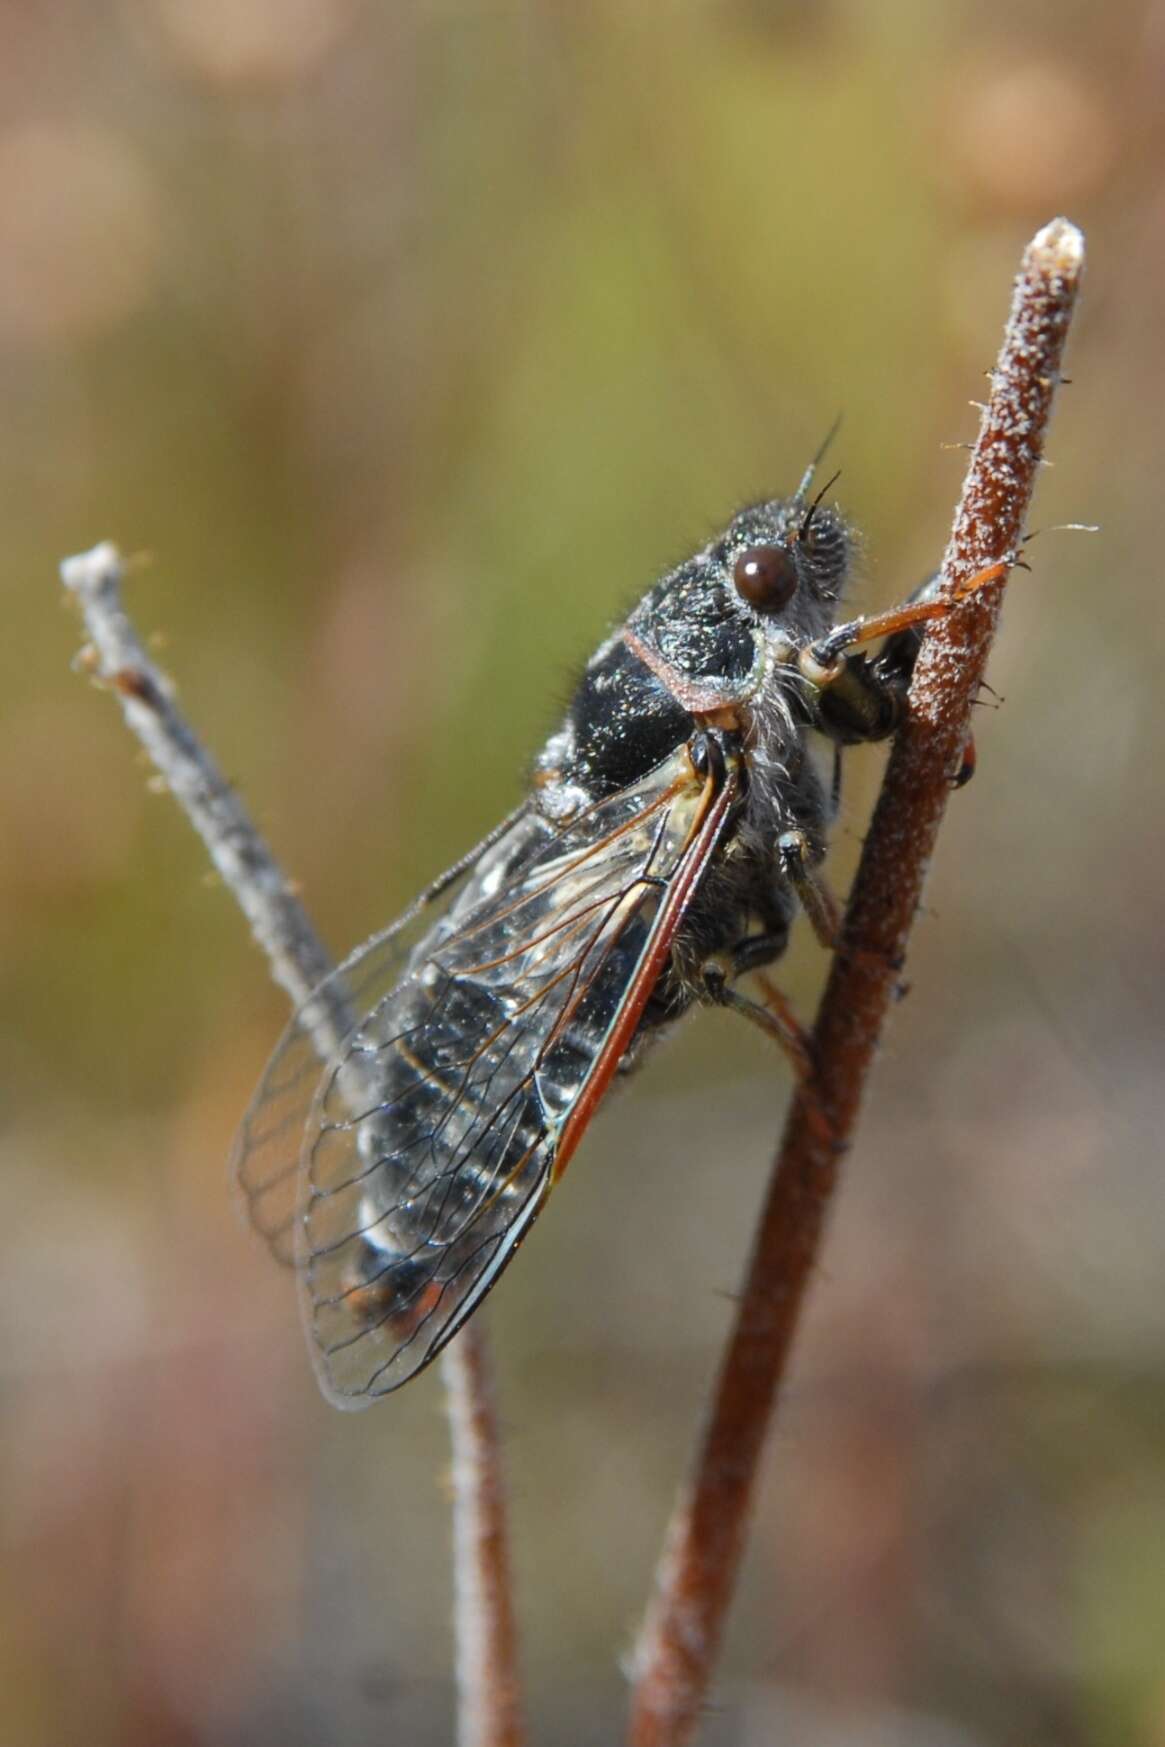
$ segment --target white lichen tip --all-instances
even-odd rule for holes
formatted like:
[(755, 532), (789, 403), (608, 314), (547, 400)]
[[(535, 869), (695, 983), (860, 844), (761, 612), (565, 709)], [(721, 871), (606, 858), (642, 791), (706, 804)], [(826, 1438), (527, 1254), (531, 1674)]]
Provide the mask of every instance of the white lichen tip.
[(1085, 243), (1083, 234), (1079, 228), (1066, 218), (1057, 216), (1036, 234), (1029, 248), (1029, 257), (1038, 260), (1054, 272), (1069, 276), (1077, 276), (1082, 268), (1085, 255)]
[(79, 595), (110, 581), (119, 580), (122, 570), (121, 554), (113, 542), (104, 540), (88, 551), (64, 559), (60, 564), (59, 571), (63, 585), (72, 592)]

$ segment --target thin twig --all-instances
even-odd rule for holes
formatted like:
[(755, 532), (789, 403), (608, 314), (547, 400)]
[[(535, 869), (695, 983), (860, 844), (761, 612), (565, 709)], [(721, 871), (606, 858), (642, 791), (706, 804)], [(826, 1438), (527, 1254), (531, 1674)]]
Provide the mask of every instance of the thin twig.
[(460, 1726), (457, 1747), (521, 1747), (525, 1735), (518, 1677), (517, 1634), (509, 1577), (504, 1486), (499, 1455), (500, 1443), (488, 1346), (478, 1318), (470, 1321), (443, 1354), (442, 1360), (453, 1451), (453, 1524), (454, 1568), (458, 1572), (456, 1638)]
[[(173, 682), (154, 664), (120, 601), (124, 567), (116, 547), (107, 542), (61, 564), (61, 581), (79, 603), (90, 642), (78, 664), (118, 695), (125, 721), (200, 835), (217, 870), (244, 913), (253, 936), (266, 954), (271, 974), (299, 1009), (309, 1000), (313, 1043), (323, 1062), (333, 1059), (351, 1027), (343, 988), (318, 989), (334, 967), (298, 896), (238, 797), (175, 705)], [(523, 1740), (501, 1458), (485, 1334), (479, 1321), (462, 1332), (442, 1356), (453, 1448), (454, 1532), (454, 1629), (457, 1651), (460, 1747), (520, 1747)]]
[[(813, 1033), (813, 1070), (794, 1096), (761, 1218), (738, 1317), (725, 1354), (692, 1479), (675, 1507), (636, 1655), (630, 1730), (631, 1747), (678, 1747), (692, 1739), (709, 1685), (740, 1561), (757, 1463), (819, 1249), (829, 1204), (885, 1017), (903, 968), (906, 945), (1000, 611), (1002, 581), (971, 595), (929, 630), (915, 670), (906, 721), (896, 737)], [(942, 569), (946, 593), (998, 561), (1014, 562), (1035, 481), (1083, 262), (1083, 237), (1068, 221), (1055, 220), (1037, 235), (1025, 253), (999, 358)]]
[[(77, 664), (118, 694), (125, 721), (203, 841), (217, 871), (243, 911), (255, 939), (265, 953), (273, 979), (286, 991), (296, 1009), (301, 1007), (334, 966), (294, 890), (236, 794), (175, 705), (173, 682), (151, 659), (121, 602), (124, 564), (115, 545), (106, 542), (61, 564), (61, 580), (80, 605), (90, 642)], [(331, 1056), (348, 1031), (342, 1015), (334, 1015), (338, 1036), (323, 1033), (316, 1039), (322, 1055)]]

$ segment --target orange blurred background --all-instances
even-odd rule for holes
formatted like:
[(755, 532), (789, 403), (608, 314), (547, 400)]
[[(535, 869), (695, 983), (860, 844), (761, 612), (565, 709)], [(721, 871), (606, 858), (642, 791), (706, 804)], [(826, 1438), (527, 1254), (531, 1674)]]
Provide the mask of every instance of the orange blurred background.
[[(1101, 536), (1045, 532), (1013, 586), (991, 680), (1004, 702), (979, 714), (980, 777), (952, 803), (896, 1017), (840, 1194), (703, 1739), (708, 1744), (1165, 1744), (1165, 1176), (1162, 1159), (1161, 408), (1165, 242), (1165, 5), (689, 0), (666, 7), (290, 0), (57, 0), (0, 10), (0, 488), (7, 555), (0, 694), (1, 1183), (0, 1741), (438, 1747), (452, 1736), (447, 1445), (436, 1373), (364, 1416), (337, 1416), (316, 1396), (289, 1289), (239, 1222), (223, 1165), (237, 1119), (285, 1015), (259, 955), (172, 801), (156, 795), (112, 704), (70, 670), (80, 630), (58, 601), (57, 560), (106, 536), (152, 556), (128, 591), (193, 720), (258, 814), (337, 953), (375, 929), (507, 810), (584, 657), (644, 586), (752, 497), (789, 491), (840, 408), (839, 496), (866, 537), (859, 609), (896, 601), (940, 555), (1021, 246), (1060, 210), (1087, 230), (1091, 265), (1032, 525), (1097, 520)], [(589, 1747), (618, 1738), (626, 1651), (722, 1340), (789, 1085), (785, 1066), (726, 1014), (697, 1016), (602, 1115), (533, 1241), (490, 1303), (511, 1477), (518, 1599), (536, 1740)], [(847, 883), (882, 755), (852, 753), (832, 878)], [(822, 954), (799, 939), (782, 980), (807, 1015), (823, 978)]]

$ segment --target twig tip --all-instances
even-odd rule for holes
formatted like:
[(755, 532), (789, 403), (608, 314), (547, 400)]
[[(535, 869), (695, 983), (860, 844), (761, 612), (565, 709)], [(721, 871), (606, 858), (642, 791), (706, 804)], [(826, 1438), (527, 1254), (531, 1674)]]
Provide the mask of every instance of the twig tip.
[(1037, 233), (1029, 247), (1029, 259), (1044, 270), (1071, 278), (1077, 278), (1082, 271), (1085, 255), (1085, 240), (1082, 231), (1066, 217), (1056, 217)]
[(123, 564), (119, 548), (111, 541), (103, 541), (88, 551), (61, 560), (59, 572), (62, 583), (73, 595), (82, 596), (102, 587), (116, 586), (121, 579)]

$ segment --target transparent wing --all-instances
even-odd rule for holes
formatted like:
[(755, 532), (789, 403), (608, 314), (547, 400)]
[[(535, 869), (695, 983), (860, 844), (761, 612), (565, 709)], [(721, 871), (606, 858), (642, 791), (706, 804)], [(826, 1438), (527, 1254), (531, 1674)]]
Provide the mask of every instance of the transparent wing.
[(559, 1168), (629, 1039), (700, 866), (711, 851), (707, 790), (682, 749), (644, 780), (556, 829), (532, 812), (519, 816), (454, 889), (445, 912), (414, 940), (398, 927), (366, 944), (312, 998), (284, 1035), (246, 1116), (235, 1155), (255, 1221), (278, 1252), (293, 1251), (310, 1345), (325, 1394), (341, 1406), (357, 1406), (402, 1384), (435, 1356), (489, 1289), (540, 1211)]
[(449, 900), (489, 844), (496, 840), (491, 836), (467, 862), (457, 864), (387, 928), (363, 943), (317, 988), (289, 1022), (264, 1071), (234, 1140), (230, 1170), (241, 1192), (247, 1217), (280, 1264), (294, 1265), (301, 1154), (305, 1128), (324, 1069), (339, 1057), (363, 1014), (373, 1008), (400, 978), (420, 931), (431, 927), (437, 899)]

